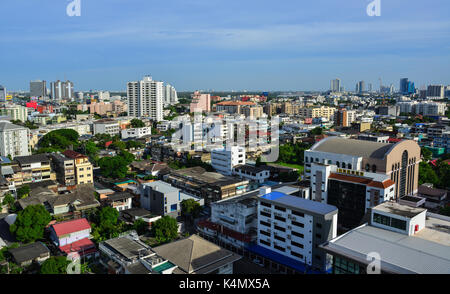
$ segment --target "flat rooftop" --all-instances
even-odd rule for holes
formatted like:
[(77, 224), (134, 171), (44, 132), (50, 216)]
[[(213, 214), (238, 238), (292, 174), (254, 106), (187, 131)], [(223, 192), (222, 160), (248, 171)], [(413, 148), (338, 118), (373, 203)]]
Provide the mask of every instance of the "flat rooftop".
[(105, 243), (112, 249), (116, 251), (123, 256), (128, 259), (134, 259), (139, 257), (139, 253), (141, 250), (143, 254), (146, 255), (151, 252), (150, 248), (145, 246), (139, 242), (130, 238), (126, 237), (120, 237), (105, 241)]
[(425, 211), (426, 211), (426, 209), (420, 208), (415, 208), (408, 206), (403, 205), (393, 202), (385, 202), (383, 203), (378, 205), (372, 208), (373, 211), (379, 211), (392, 214), (398, 215), (409, 218), (412, 218)]
[(314, 213), (324, 215), (334, 212), (338, 213), (337, 212), (338, 209), (334, 206), (327, 204), (294, 196), (283, 193), (276, 191), (267, 194), (260, 197), (261, 199), (268, 200), (273, 203), (276, 204), (297, 210), (308, 211), (306, 212)]
[(430, 217), (426, 222), (426, 227), (414, 235), (410, 236), (403, 234), (370, 226), (366, 224), (355, 229), (328, 242), (321, 246), (329, 252), (335, 253), (361, 262), (367, 264), (366, 255), (371, 252), (376, 252), (380, 254), (381, 258), (381, 269), (388, 272), (407, 274), (450, 274), (450, 226), (450, 222)]

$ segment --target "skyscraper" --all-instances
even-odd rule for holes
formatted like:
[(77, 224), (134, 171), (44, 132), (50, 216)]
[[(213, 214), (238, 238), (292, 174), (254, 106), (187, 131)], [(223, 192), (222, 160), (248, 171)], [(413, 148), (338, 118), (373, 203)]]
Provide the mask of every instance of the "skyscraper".
[(438, 99), (443, 99), (445, 95), (445, 87), (442, 85), (429, 85), (427, 89), (427, 95), (426, 93), (427, 98)]
[(172, 105), (178, 103), (178, 100), (177, 93), (174, 87), (169, 84), (168, 84), (164, 86), (164, 92), (163, 90), (164, 98), (164, 106)]
[(335, 80), (331, 80), (331, 83), (330, 88), (332, 92), (340, 92), (341, 90), (341, 83), (340, 79), (333, 79)]
[(164, 101), (163, 86), (163, 82), (157, 81), (153, 81), (151, 76), (145, 76), (142, 81), (127, 82), (128, 112), (129, 116), (140, 117), (146, 117), (156, 121), (160, 121), (163, 120), (163, 105)]
[(31, 81), (30, 84), (30, 96), (33, 97), (45, 97), (47, 94), (46, 81), (37, 80), (35, 81)]
[(54, 100), (59, 100), (63, 99), (68, 100), (73, 100), (74, 96), (74, 93), (73, 82), (70, 81), (62, 82), (59, 80), (55, 81), (57, 82), (52, 82), (50, 87), (51, 97)]
[(363, 81), (359, 81), (356, 85), (356, 93), (359, 93), (360, 94), (365, 92), (365, 82)]
[(408, 82), (408, 78), (402, 78), (400, 81), (400, 93), (404, 95), (414, 94), (415, 92), (415, 86), (413, 82), (409, 81)]
[(5, 102), (6, 100), (7, 91), (6, 93), (6, 87), (5, 87), (1, 85), (0, 86), (0, 102)]

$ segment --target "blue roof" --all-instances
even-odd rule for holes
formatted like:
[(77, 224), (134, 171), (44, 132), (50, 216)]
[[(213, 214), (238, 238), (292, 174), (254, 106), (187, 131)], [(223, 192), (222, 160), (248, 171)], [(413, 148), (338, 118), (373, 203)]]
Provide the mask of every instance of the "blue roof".
[(306, 199), (296, 196), (289, 195), (281, 192), (275, 191), (261, 196), (261, 198), (273, 201), (273, 202), (297, 208), (303, 210), (324, 215), (330, 213), (334, 211), (337, 213), (337, 209), (335, 206), (315, 201)]
[(300, 272), (305, 272), (309, 274), (323, 274), (326, 272), (316, 271), (318, 270), (313, 270), (303, 262), (299, 261), (271, 250), (258, 245), (251, 245), (247, 247), (247, 250), (264, 257), (294, 269)]
[(276, 200), (287, 195), (288, 194), (286, 194), (279, 192), (274, 191), (274, 192), (269, 193), (262, 196), (260, 197), (268, 200)]

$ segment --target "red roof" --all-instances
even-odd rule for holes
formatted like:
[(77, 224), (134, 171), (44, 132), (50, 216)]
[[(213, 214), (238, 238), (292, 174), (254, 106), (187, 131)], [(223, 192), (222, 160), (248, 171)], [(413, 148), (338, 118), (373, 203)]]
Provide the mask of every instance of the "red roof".
[(79, 158), (88, 157), (80, 153), (76, 152), (72, 150), (67, 150), (62, 153), (67, 157), (74, 159), (77, 158)]
[(393, 181), (389, 179), (384, 181), (384, 182), (373, 181), (367, 178), (364, 178), (356, 176), (331, 173), (329, 177), (329, 178), (334, 179), (350, 182), (366, 185), (372, 187), (384, 189), (393, 185), (395, 185)]
[(396, 143), (402, 141), (402, 139), (394, 138), (389, 138), (387, 141), (390, 143)]
[(82, 219), (73, 220), (55, 224), (52, 226), (55, 232), (58, 237), (71, 233), (78, 232), (83, 230), (90, 229), (91, 227), (88, 222), (85, 218), (80, 218)]
[(105, 146), (106, 148), (110, 146), (113, 142), (114, 141), (109, 141), (105, 143)]
[(94, 243), (89, 239), (85, 238), (80, 240), (64, 246), (59, 247), (59, 249), (67, 254), (71, 253), (76, 252), (81, 256), (96, 252), (97, 250)]

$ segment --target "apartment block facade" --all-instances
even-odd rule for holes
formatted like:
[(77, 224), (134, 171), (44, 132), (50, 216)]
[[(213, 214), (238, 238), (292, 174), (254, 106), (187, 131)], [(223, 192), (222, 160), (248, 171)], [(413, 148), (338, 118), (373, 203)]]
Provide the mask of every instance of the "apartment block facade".
[(91, 163), (89, 162), (89, 158), (86, 156), (77, 152), (71, 150), (67, 150), (63, 152), (63, 155), (68, 158), (73, 159), (75, 164), (75, 171), (76, 181), (77, 185), (82, 184), (93, 184), (93, 167)]

